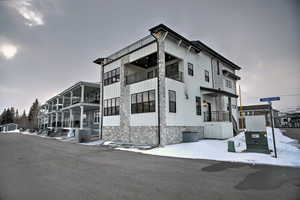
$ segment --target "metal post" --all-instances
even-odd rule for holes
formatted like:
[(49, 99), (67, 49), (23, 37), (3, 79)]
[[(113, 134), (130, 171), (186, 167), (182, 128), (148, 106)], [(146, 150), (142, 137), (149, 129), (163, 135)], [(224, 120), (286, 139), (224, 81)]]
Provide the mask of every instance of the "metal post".
[(277, 158), (277, 153), (275, 139), (274, 130), (273, 119), (273, 115), (272, 102), (269, 102), (270, 110), (271, 125), (272, 129), (273, 143), (274, 148), (275, 158)]

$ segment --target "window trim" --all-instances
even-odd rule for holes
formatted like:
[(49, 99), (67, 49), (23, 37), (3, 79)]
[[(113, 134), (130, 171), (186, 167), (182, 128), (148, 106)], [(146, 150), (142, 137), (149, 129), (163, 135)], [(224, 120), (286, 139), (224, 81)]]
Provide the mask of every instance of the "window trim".
[(202, 106), (201, 97), (197, 96), (195, 97), (196, 109), (196, 115), (197, 115), (201, 116), (202, 114)]
[(205, 77), (205, 81), (207, 82), (210, 82), (209, 71), (207, 70), (206, 69), (204, 73)]
[(103, 76), (103, 82), (104, 86), (106, 86), (114, 83), (119, 82), (120, 78), (120, 68), (119, 67), (112, 70), (105, 72)]
[[(177, 111), (177, 107), (176, 103), (177, 105), (176, 91), (172, 90), (168, 90), (168, 94), (169, 106), (169, 112), (172, 113), (176, 113)], [(174, 91), (175, 101), (171, 100), (170, 96), (171, 92), (172, 94)], [(171, 106), (171, 105), (175, 105), (174, 107), (174, 111)]]
[[(131, 114), (147, 113), (156, 112), (156, 97), (155, 89), (151, 90), (149, 90), (137, 93), (131, 94), (131, 103), (130, 101), (131, 109)], [(153, 100), (149, 100), (151, 99), (151, 93), (154, 93), (154, 98)], [(144, 92), (145, 93), (147, 93), (147, 97), (145, 98)], [(138, 96), (140, 100), (139, 102), (138, 100)], [(135, 100), (134, 103), (133, 102), (132, 104), (133, 100)], [(146, 109), (144, 108), (149, 107)]]
[(188, 75), (193, 76), (194, 76), (194, 65), (192, 63), (188, 62)]
[[(107, 116), (115, 116), (120, 114), (119, 111), (120, 110), (119, 107), (120, 107), (119, 102), (120, 97), (117, 97), (113, 98), (106, 99), (102, 102), (104, 102), (104, 106), (102, 107), (104, 107), (103, 111), (104, 109), (104, 114), (102, 115)], [(114, 105), (112, 105), (112, 104), (114, 100)], [(117, 103), (118, 101), (118, 105)]]

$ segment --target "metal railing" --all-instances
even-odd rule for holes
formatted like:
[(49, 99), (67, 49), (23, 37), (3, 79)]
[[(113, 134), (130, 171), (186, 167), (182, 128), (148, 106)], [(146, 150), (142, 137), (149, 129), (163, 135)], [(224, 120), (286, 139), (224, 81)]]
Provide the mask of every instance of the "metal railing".
[(221, 122), (230, 121), (229, 116), (229, 112), (227, 111), (213, 111), (209, 112), (204, 112), (204, 122)]
[[(147, 72), (139, 72), (126, 76), (126, 84), (131, 84), (139, 82), (150, 79), (157, 77), (157, 74), (153, 74), (153, 76), (149, 77)], [(181, 72), (179, 72), (175, 74), (167, 74), (166, 77), (177, 81), (183, 82), (183, 73)]]

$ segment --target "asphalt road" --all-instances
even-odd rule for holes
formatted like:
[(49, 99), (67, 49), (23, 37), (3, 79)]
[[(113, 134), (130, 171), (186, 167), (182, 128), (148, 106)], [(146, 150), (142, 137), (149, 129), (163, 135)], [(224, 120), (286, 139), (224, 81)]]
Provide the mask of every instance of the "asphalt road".
[(0, 134), (0, 200), (12, 199), (21, 200), (46, 200), (61, 199), (65, 200), (86, 199), (152, 199), (198, 199), (218, 199), (252, 199), (282, 199), (287, 200), (300, 198), (300, 168), (279, 167), (259, 165), (254, 166), (243, 164), (202, 160), (196, 160), (161, 157), (92, 146), (86, 146), (33, 136), (13, 134)]

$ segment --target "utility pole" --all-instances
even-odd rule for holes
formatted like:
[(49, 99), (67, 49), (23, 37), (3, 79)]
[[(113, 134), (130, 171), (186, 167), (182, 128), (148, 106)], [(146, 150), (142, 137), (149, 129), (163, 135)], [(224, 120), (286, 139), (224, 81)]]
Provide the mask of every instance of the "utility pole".
[(274, 127), (273, 121), (274, 123), (273, 115), (272, 102), (270, 101), (269, 103), (270, 117), (272, 130), (273, 142), (275, 157), (276, 159), (277, 157), (277, 153), (275, 140)]

